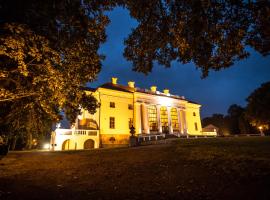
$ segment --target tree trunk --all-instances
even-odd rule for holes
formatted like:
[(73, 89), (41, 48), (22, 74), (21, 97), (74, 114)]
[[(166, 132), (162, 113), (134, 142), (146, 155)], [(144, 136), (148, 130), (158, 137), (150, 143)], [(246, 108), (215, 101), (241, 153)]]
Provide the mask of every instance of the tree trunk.
[(17, 141), (17, 137), (15, 134), (11, 140), (10, 150), (15, 150)]
[(32, 135), (31, 131), (28, 130), (27, 133), (27, 140), (26, 149), (29, 149), (27, 150), (32, 149)]

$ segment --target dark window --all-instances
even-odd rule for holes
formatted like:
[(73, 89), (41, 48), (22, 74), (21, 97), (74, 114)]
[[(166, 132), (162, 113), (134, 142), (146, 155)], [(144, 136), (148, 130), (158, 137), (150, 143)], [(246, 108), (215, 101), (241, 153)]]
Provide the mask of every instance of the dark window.
[(115, 108), (115, 102), (110, 102), (110, 106), (111, 108)]
[(193, 116), (196, 116), (196, 114), (197, 113), (193, 112)]
[(132, 104), (128, 104), (128, 108), (129, 110), (133, 110), (133, 105)]
[(198, 131), (198, 127), (196, 122), (194, 123), (195, 127), (195, 130)]
[(110, 124), (109, 124), (111, 129), (114, 129), (115, 127), (115, 118), (114, 117), (110, 117)]

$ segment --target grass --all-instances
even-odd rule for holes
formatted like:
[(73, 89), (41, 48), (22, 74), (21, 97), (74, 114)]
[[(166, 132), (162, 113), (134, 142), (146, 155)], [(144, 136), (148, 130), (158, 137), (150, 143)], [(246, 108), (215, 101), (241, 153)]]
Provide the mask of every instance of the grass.
[(0, 199), (108, 199), (188, 199), (192, 200), (201, 199), (247, 199), (270, 199), (270, 137), (241, 137), (237, 138), (182, 139), (176, 140), (169, 144), (148, 146), (132, 148), (104, 149), (85, 151), (46, 152), (11, 153), (0, 161)]

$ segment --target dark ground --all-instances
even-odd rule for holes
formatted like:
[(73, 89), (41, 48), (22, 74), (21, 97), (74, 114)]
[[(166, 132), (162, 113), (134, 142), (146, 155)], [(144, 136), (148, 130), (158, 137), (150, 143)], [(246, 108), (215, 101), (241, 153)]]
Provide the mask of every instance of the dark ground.
[(235, 199), (240, 200), (263, 199), (270, 200), (270, 137), (241, 137), (237, 138), (181, 139), (168, 144), (147, 146), (134, 148), (104, 149), (86, 151), (50, 152), (12, 152), (0, 161), (0, 200), (13, 199), (44, 199), (48, 200), (55, 199), (177, 199), (186, 200), (208, 199), (229, 200)]

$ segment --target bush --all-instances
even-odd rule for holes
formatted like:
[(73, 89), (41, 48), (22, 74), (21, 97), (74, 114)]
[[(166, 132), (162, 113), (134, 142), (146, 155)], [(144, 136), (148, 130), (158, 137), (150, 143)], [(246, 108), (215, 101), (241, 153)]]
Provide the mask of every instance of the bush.
[(0, 156), (4, 156), (7, 155), (8, 151), (8, 145), (4, 144), (0, 145)]

